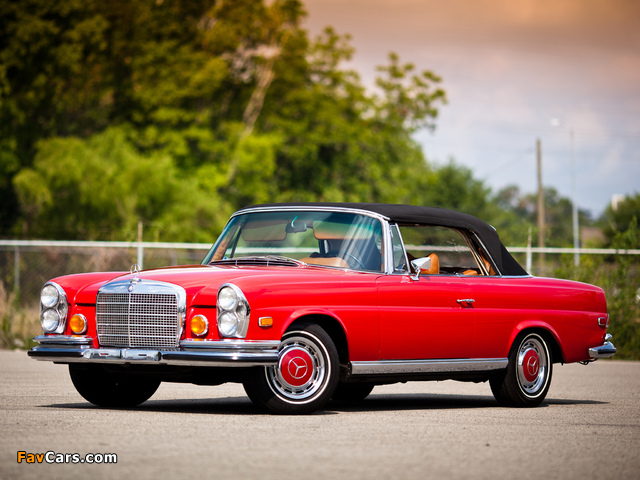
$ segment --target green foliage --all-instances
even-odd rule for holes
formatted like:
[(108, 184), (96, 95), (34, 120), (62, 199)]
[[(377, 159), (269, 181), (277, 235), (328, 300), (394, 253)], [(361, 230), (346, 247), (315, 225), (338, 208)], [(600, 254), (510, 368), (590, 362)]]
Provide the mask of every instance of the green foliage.
[[(564, 265), (555, 272), (555, 276), (572, 279), (598, 285), (605, 290), (610, 318), (609, 332), (614, 335), (614, 343), (618, 349), (616, 359), (627, 359), (640, 360), (640, 266), (635, 256), (619, 254), (605, 257), (593, 255), (581, 256), (580, 267), (574, 267), (570, 258), (565, 258)], [(640, 243), (640, 230), (635, 219), (632, 219), (626, 230), (615, 234), (611, 247), (617, 249), (628, 249), (637, 248)]]
[(0, 348), (30, 348), (36, 345), (32, 338), (42, 332), (39, 321), (39, 307), (37, 306), (28, 308), (20, 307), (18, 300), (18, 292), (7, 292), (3, 282), (0, 280)]
[[(139, 220), (145, 223), (145, 237), (172, 240), (214, 239), (228, 213), (245, 204), (286, 200), (383, 201), (454, 206), (450, 200), (458, 197), (430, 188), (439, 183), (411, 134), (418, 127), (431, 126), (445, 97), (437, 76), (430, 72), (415, 73), (413, 65), (401, 63), (398, 55), (390, 54), (388, 66), (380, 68), (379, 91), (367, 94), (356, 73), (339, 68), (354, 53), (348, 39), (329, 28), (312, 42), (300, 26), (304, 12), (298, 0), (185, 1), (163, 2), (144, 0), (109, 3), (47, 3), (34, 0), (32, 5), (13, 4), (2, 14), (12, 32), (35, 29), (39, 37), (51, 31), (30, 57), (30, 37), (10, 42), (1, 55), (10, 59), (7, 77), (13, 105), (0, 113), (14, 124), (6, 131), (1, 165), (9, 180), (0, 186), (13, 195), (21, 216), (13, 219), (13, 231), (31, 237), (102, 239), (132, 239)], [(67, 66), (47, 71), (48, 82), (38, 82), (42, 72), (31, 69), (33, 56), (54, 56), (54, 63)], [(48, 117), (47, 128), (15, 122), (18, 110), (27, 120), (46, 111), (53, 104), (57, 113)], [(26, 138), (22, 145), (10, 140), (15, 137)], [(14, 59), (19, 50), (26, 56)]]
[(390, 53), (388, 64), (380, 67), (375, 92), (367, 92), (356, 73), (341, 67), (353, 54), (350, 38), (329, 28), (312, 41), (301, 27), (305, 13), (299, 0), (171, 0), (116, 0), (112, 2), (28, 0), (2, 2), (0, 20), (4, 26), (0, 48), (0, 188), (4, 200), (0, 209), (0, 235), (65, 239), (136, 239), (138, 221), (144, 222), (145, 240), (213, 241), (230, 212), (246, 204), (279, 201), (377, 201), (442, 206), (473, 213), (495, 224), (507, 238), (524, 242), (519, 216), (498, 207), (487, 187), (468, 170), (454, 164), (432, 168), (411, 135), (417, 128), (433, 128), (439, 107), (447, 101), (438, 76), (429, 71), (417, 72), (415, 66)]
[[(144, 221), (149, 239), (182, 240), (187, 234), (192, 241), (211, 241), (205, 233), (220, 229), (226, 219), (220, 213), (222, 205), (214, 198), (206, 198), (206, 183), (181, 174), (170, 157), (158, 152), (141, 155), (128, 140), (125, 127), (113, 127), (86, 140), (75, 138), (55, 138), (41, 141), (32, 168), (22, 169), (13, 181), (22, 205), (26, 207), (23, 230), (30, 232), (31, 236), (74, 239), (111, 240), (119, 239), (132, 240), (136, 238), (138, 221)], [(194, 237), (193, 224), (201, 226)]]
[[(612, 245), (616, 235), (620, 232), (625, 232), (630, 229), (632, 224), (640, 219), (640, 194), (636, 193), (635, 195), (625, 197), (622, 201), (617, 204), (615, 210), (611, 204), (610, 204), (605, 211), (602, 217), (601, 222), (604, 226), (603, 230), (609, 241)], [(640, 242), (639, 242), (628, 248), (640, 248)]]
[(401, 64), (398, 55), (394, 53), (389, 53), (389, 65), (378, 67), (378, 71), (385, 75), (376, 79), (376, 83), (382, 92), (382, 97), (377, 103), (377, 115), (389, 124), (405, 127), (413, 131), (422, 127), (434, 128), (433, 120), (437, 117), (438, 112), (434, 105), (438, 102), (446, 102), (446, 96), (444, 90), (433, 87), (440, 82), (441, 78), (429, 71), (424, 71), (419, 74), (412, 74), (416, 67), (411, 63)]
[[(572, 204), (570, 198), (562, 197), (555, 188), (548, 187), (543, 190), (545, 210), (545, 247), (573, 247)], [(504, 188), (497, 193), (494, 198), (497, 205), (501, 210), (509, 212), (517, 218), (522, 228), (532, 228), (533, 234), (537, 236), (537, 193), (523, 194), (516, 185), (512, 185)], [(587, 212), (579, 210), (579, 222), (581, 226), (591, 225), (592, 222)], [(526, 243), (526, 238), (519, 234), (520, 241), (516, 244)]]

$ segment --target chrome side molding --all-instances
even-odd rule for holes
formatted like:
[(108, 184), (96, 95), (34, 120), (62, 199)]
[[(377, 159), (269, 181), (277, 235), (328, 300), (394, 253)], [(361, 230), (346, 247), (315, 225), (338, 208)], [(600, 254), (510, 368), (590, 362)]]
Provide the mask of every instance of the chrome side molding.
[(375, 375), (398, 374), (431, 373), (468, 372), (476, 372), (503, 369), (507, 367), (508, 363), (508, 358), (491, 358), (487, 359), (449, 359), (427, 360), (393, 360), (371, 361), (359, 361), (351, 362), (352, 371), (352, 375)]

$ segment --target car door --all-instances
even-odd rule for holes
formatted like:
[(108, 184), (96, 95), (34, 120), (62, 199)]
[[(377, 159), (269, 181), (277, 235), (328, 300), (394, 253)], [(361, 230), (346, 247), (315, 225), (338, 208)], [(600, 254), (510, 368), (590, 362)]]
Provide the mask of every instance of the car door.
[[(456, 230), (434, 226), (409, 225), (403, 226), (393, 225), (391, 235), (393, 246), (395, 274), (380, 277), (377, 281), (381, 318), (380, 360), (471, 358), (473, 348), (475, 317), (469, 279), (480, 272), (469, 269), (477, 265), (462, 234)], [(417, 278), (408, 266), (414, 258), (432, 256), (431, 268), (425, 271)]]
[(472, 303), (468, 303), (470, 290), (467, 283), (467, 278), (449, 275), (425, 274), (416, 282), (408, 275), (389, 275), (378, 278), (378, 289), (381, 317), (380, 360), (469, 358), (472, 353), (475, 315)]

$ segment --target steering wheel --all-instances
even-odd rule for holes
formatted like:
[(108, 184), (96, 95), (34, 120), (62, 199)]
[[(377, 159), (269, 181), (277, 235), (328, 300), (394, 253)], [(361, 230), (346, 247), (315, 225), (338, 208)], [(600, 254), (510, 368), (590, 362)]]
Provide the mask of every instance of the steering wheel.
[[(331, 257), (338, 257), (344, 259), (348, 263), (350, 267), (355, 268), (359, 266), (361, 269), (366, 270), (366, 268), (363, 263), (359, 258), (348, 252), (343, 251), (331, 250), (323, 255), (324, 258)], [(355, 263), (355, 267), (350, 261), (351, 259)]]

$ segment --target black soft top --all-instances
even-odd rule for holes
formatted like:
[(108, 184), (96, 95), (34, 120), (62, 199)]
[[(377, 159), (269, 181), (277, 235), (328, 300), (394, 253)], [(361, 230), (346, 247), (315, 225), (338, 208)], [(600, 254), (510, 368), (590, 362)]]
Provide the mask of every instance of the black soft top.
[(392, 223), (409, 224), (438, 225), (467, 230), (475, 232), (489, 252), (500, 271), (504, 275), (527, 275), (527, 273), (510, 254), (503, 245), (495, 229), (485, 222), (471, 215), (442, 208), (405, 205), (374, 203), (339, 203), (321, 202), (315, 203), (302, 202), (296, 203), (261, 204), (243, 208), (239, 211), (256, 208), (281, 207), (298, 207), (302, 208), (309, 207), (346, 208), (363, 210), (373, 212), (387, 217)]

